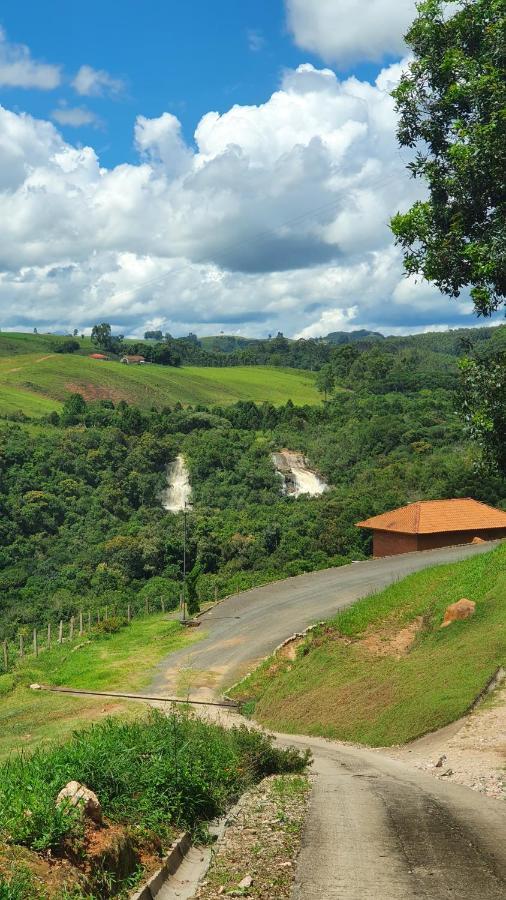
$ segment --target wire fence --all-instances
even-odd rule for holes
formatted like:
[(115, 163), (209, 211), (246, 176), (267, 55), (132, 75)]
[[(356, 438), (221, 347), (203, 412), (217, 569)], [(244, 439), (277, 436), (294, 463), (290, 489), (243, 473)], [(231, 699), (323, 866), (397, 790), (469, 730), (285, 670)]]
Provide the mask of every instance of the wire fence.
[(5, 673), (11, 671), (17, 662), (28, 656), (37, 658), (40, 653), (62, 645), (74, 643), (76, 639), (95, 633), (107, 633), (109, 624), (113, 630), (119, 619), (121, 624), (129, 625), (133, 619), (182, 608), (182, 593), (179, 600), (172, 598), (168, 601), (162, 598), (155, 600), (147, 600), (140, 607), (130, 603), (122, 608), (115, 606), (105, 606), (100, 609), (89, 610), (81, 609), (69, 618), (62, 618), (57, 621), (48, 621), (44, 626), (19, 625), (16, 636), (10, 640), (4, 639), (0, 645), (0, 671)]

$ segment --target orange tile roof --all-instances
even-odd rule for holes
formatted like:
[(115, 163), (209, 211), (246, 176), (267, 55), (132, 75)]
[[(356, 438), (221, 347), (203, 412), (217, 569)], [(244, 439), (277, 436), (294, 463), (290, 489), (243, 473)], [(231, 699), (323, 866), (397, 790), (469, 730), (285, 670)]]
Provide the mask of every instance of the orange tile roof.
[(502, 511), (470, 498), (459, 499), (419, 501), (355, 524), (359, 527), (412, 534), (424, 534), (457, 531), (472, 531), (481, 529), (506, 528), (506, 512)]

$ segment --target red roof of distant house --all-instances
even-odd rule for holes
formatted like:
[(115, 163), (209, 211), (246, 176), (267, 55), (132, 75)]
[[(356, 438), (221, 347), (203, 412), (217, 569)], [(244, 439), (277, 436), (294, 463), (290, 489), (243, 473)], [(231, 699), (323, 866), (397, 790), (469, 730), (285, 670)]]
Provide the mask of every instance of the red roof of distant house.
[(383, 531), (399, 532), (406, 534), (424, 534), (460, 531), (472, 531), (481, 529), (506, 528), (506, 512), (502, 511), (470, 498), (420, 501), (368, 519), (355, 524), (358, 526)]
[(90, 358), (100, 360), (107, 360), (108, 358), (106, 355), (98, 353), (92, 353), (94, 354), (90, 354)]

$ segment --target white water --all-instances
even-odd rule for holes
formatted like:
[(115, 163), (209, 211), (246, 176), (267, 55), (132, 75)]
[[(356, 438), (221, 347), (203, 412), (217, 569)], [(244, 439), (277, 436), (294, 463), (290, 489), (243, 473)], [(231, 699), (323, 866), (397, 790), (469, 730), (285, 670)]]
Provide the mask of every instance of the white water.
[(328, 490), (328, 485), (314, 472), (309, 469), (303, 454), (284, 449), (272, 454), (273, 461), (278, 473), (282, 476), (284, 483), (284, 492), (291, 496), (297, 497), (303, 494), (317, 496)]
[(176, 459), (167, 466), (167, 486), (162, 494), (162, 505), (165, 510), (172, 512), (178, 512), (191, 506), (191, 487), (189, 479), (189, 473), (183, 458), (180, 454)]

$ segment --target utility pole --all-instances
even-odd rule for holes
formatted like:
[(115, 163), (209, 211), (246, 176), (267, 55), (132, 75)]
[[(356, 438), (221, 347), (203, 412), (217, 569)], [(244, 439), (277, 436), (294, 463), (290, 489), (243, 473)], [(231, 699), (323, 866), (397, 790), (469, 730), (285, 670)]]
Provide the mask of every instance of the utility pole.
[(187, 517), (188, 513), (186, 500), (185, 502), (183, 512), (183, 589), (182, 593), (183, 603), (183, 622), (186, 622), (186, 579), (187, 557)]

